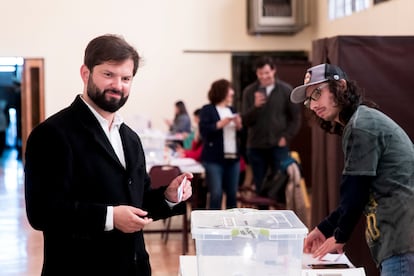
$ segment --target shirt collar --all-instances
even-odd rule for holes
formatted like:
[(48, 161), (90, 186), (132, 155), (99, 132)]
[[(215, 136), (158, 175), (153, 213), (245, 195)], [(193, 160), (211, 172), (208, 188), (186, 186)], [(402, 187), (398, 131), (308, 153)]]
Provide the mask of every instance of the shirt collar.
[(266, 93), (269, 94), (270, 94), (273, 89), (274, 89), (275, 85), (273, 83), (272, 85), (266, 86)]

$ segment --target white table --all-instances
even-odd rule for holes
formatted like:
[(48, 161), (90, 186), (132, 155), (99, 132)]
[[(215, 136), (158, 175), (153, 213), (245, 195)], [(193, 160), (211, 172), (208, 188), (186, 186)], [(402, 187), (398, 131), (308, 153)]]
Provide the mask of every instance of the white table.
[(205, 170), (201, 163), (198, 162), (191, 158), (172, 158), (170, 161), (170, 165), (174, 165), (179, 167), (181, 171), (186, 172), (190, 172), (196, 174), (204, 174)]
[[(309, 269), (307, 265), (313, 262), (311, 257), (304, 253), (303, 262), (302, 276), (322, 276), (326, 275), (345, 276), (366, 276), (365, 272), (363, 268), (355, 268), (346, 256), (342, 255), (336, 262), (345, 263), (349, 264), (351, 268), (345, 269)], [(190, 256), (186, 255), (184, 256), (180, 256), (180, 265), (179, 276), (198, 276), (197, 267), (197, 256)], [(218, 266), (216, 269), (220, 269)]]
[(201, 163), (198, 162), (191, 158), (171, 158), (170, 160), (166, 161), (157, 161), (147, 160), (147, 170), (148, 172), (150, 168), (155, 165), (169, 165), (178, 166), (182, 172), (190, 172), (194, 174), (204, 174), (205, 170)]

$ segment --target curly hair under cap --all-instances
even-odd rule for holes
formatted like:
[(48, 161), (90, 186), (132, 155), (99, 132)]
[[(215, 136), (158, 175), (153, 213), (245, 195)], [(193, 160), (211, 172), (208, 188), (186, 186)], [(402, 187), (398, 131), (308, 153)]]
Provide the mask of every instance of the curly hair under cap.
[(346, 125), (356, 110), (361, 104), (369, 106), (373, 108), (378, 108), (377, 104), (371, 101), (365, 100), (362, 92), (362, 89), (358, 87), (355, 81), (346, 81), (346, 87), (342, 86), (340, 81), (333, 80), (329, 80), (327, 83), (329, 84), (329, 91), (334, 95), (334, 101), (338, 106), (340, 110), (339, 115), (339, 119), (341, 123), (330, 121), (326, 121), (316, 115), (316, 113), (308, 109), (309, 115), (320, 127), (328, 133), (342, 135), (344, 125)]

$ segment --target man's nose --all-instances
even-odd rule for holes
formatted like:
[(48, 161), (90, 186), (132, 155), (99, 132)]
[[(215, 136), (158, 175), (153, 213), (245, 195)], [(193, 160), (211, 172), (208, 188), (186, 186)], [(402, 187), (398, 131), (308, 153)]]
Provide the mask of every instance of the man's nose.
[(312, 111), (318, 106), (318, 105), (317, 101), (315, 101), (311, 99), (310, 98), (309, 107)]
[(120, 78), (114, 78), (112, 81), (112, 88), (116, 89), (117, 90), (121, 90), (122, 88), (122, 79)]

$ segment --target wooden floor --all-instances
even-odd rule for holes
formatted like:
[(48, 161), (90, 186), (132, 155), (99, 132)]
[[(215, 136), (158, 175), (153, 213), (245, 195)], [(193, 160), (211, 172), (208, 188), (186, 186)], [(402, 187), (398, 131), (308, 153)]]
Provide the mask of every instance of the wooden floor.
[[(23, 167), (21, 161), (17, 160), (17, 151), (8, 149), (0, 160), (0, 276), (33, 276), (40, 275), (42, 260), (43, 239), (41, 232), (33, 230), (27, 222), (24, 203), (24, 178)], [(171, 234), (166, 245), (161, 241), (160, 234), (145, 234), (147, 249), (150, 255), (153, 272), (153, 276), (177, 276), (179, 269), (179, 257), (182, 253), (181, 242), (181, 234), (177, 233)], [(189, 234), (189, 255), (195, 255), (194, 242)], [(173, 224), (179, 227), (181, 221), (181, 217), (174, 217)], [(151, 227), (161, 227), (161, 222), (157, 222)]]

